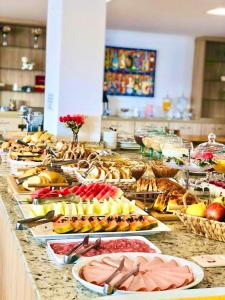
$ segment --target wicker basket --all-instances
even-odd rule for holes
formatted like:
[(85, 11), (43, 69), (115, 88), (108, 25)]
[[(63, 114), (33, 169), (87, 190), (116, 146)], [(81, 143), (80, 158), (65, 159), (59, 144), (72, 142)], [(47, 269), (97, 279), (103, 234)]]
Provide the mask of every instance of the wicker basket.
[(206, 219), (206, 218), (197, 217), (185, 214), (185, 213), (176, 211), (175, 213), (180, 219), (189, 231), (190, 231), (198, 235), (203, 236), (207, 238), (219, 241), (221, 241), (225, 242), (225, 222), (220, 222)]

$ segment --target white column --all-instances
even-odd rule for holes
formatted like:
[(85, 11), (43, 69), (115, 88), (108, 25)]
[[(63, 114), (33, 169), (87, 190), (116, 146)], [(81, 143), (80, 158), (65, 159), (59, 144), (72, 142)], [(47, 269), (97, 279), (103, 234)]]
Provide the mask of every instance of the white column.
[(44, 128), (59, 136), (67, 136), (71, 135), (70, 131), (57, 121), (60, 115), (82, 113), (88, 117), (86, 124), (82, 128), (79, 136), (80, 140), (99, 141), (100, 137), (102, 106), (102, 95), (104, 64), (105, 30), (106, 8), (106, 0), (48, 0), (47, 41), (46, 68), (46, 86), (45, 107)]

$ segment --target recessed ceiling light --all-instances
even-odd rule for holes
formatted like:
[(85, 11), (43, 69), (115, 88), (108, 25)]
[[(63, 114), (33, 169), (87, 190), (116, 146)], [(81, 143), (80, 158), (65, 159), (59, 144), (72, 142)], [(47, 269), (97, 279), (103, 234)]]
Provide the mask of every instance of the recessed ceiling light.
[(206, 13), (212, 15), (225, 16), (225, 7), (219, 7), (217, 8), (206, 11), (208, 12)]
[(106, 0), (106, 2), (110, 2), (112, 0)]

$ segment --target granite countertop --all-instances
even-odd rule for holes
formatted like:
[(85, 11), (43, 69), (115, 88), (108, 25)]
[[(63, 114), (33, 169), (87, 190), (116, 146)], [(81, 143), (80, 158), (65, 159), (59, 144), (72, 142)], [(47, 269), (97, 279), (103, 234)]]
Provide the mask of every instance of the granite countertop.
[[(5, 210), (5, 215), (11, 228), (15, 238), (17, 247), (21, 257), (25, 264), (27, 272), (30, 277), (38, 299), (46, 300), (52, 299), (57, 300), (61, 299), (74, 300), (86, 300), (94, 298), (98, 296), (96, 293), (92, 292), (81, 286), (78, 282), (73, 279), (71, 271), (72, 265), (62, 266), (54, 265), (51, 261), (46, 252), (45, 244), (34, 240), (28, 230), (20, 231), (15, 230), (16, 220), (22, 217), (17, 203), (7, 191), (7, 187), (5, 175), (6, 168), (0, 169), (0, 209)], [(164, 254), (173, 255), (188, 259), (195, 255), (206, 254), (220, 254), (224, 253), (224, 243), (206, 239), (187, 232), (184, 227), (180, 222), (171, 222), (168, 223), (172, 230), (171, 232), (164, 233), (150, 236), (149, 239), (159, 247)], [(224, 286), (225, 280), (225, 275), (224, 268), (209, 268), (204, 270), (205, 274), (204, 280), (198, 285), (199, 288), (212, 287), (219, 287)]]

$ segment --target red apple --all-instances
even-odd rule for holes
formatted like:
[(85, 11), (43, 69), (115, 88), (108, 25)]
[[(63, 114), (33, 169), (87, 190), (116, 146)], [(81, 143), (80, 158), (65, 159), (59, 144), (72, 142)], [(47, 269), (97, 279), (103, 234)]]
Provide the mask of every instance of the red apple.
[(217, 202), (210, 204), (207, 208), (205, 212), (205, 215), (207, 219), (209, 219), (217, 221), (221, 221), (225, 216), (225, 206), (219, 203), (215, 203)]

